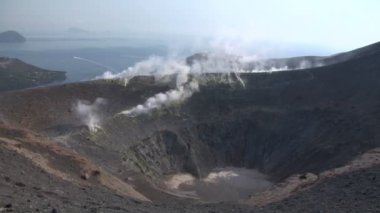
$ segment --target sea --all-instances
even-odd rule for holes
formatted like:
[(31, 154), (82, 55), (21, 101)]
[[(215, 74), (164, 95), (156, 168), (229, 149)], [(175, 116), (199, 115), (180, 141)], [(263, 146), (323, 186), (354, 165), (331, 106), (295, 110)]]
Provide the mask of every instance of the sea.
[[(143, 37), (139, 38), (134, 37), (128, 38), (90, 38), (56, 37), (29, 37), (25, 43), (0, 43), (0, 57), (7, 57), (20, 59), (27, 63), (50, 70), (65, 71), (67, 79), (63, 83), (91, 80), (107, 71), (115, 73), (121, 72), (136, 63), (147, 59), (152, 56), (157, 56), (168, 57), (174, 55), (184, 58), (195, 53), (204, 51), (208, 48), (207, 45), (193, 45), (190, 38), (174, 37), (170, 37), (162, 39), (155, 39)], [(291, 57), (303, 55), (327, 55), (332, 53), (324, 49), (319, 49), (313, 46), (300, 44), (290, 44), (280, 45), (268, 42), (263, 42), (253, 47), (254, 52), (265, 52), (267, 57)], [(267, 51), (271, 47), (276, 51)]]
[(64, 83), (91, 80), (107, 71), (111, 71), (115, 73), (120, 72), (140, 61), (144, 60), (152, 56), (166, 56), (168, 53), (168, 47), (163, 43), (145, 40), (121, 39), (93, 39), (37, 38), (29, 39), (24, 43), (0, 43), (0, 57), (17, 58), (29, 64), (50, 70), (65, 71), (67, 78)]

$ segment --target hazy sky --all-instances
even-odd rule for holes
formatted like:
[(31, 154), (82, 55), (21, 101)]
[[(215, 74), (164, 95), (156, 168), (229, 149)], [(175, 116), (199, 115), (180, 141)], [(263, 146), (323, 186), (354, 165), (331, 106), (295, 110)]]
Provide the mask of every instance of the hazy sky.
[(345, 48), (352, 48), (380, 41), (380, 29), (379, 25), (380, 17), (380, 1), (376, 0), (241, 0), (0, 0), (0, 31), (12, 29), (23, 32), (56, 31), (65, 31), (72, 26), (95, 32), (101, 32), (108, 31), (118, 33), (126, 33), (130, 32), (143, 33), (177, 34), (203, 36), (234, 37), (245, 39), (304, 43)]

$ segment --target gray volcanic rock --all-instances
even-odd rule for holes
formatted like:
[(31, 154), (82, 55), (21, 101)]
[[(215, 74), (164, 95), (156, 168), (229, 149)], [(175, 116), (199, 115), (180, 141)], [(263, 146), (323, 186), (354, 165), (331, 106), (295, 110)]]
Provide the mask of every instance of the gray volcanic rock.
[(327, 180), (314, 187), (294, 195), (280, 202), (271, 204), (262, 209), (265, 212), (343, 212), (380, 212), (380, 205), (379, 201), (380, 195), (379, 191), (380, 189), (380, 166), (374, 166), (374, 167), (357, 171)]
[(0, 57), (0, 91), (6, 91), (34, 87), (55, 82), (58, 81), (62, 81), (66, 79), (65, 72), (61, 71), (53, 71), (40, 68), (34, 66), (26, 63), (18, 59)]
[(15, 31), (7, 31), (0, 33), (0, 42), (13, 43), (21, 43), (26, 41), (26, 38), (22, 36), (22, 35)]

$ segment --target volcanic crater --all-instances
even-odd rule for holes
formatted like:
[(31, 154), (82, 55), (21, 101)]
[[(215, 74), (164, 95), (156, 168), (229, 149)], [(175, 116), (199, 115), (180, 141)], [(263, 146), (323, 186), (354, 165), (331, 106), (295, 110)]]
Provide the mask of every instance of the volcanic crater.
[[(70, 193), (78, 193), (78, 201), (69, 201), (65, 205), (54, 197), (59, 195), (45, 195), (61, 209), (83, 208), (71, 202), (86, 203), (94, 208), (104, 208), (100, 203), (118, 203), (120, 212), (136, 205), (118, 199), (147, 203), (135, 210), (163, 211), (168, 206), (183, 203), (195, 205), (198, 210), (213, 208), (226, 211), (230, 202), (248, 211), (258, 206), (271, 209), (269, 203), (278, 202), (301, 191), (306, 193), (309, 188), (317, 187), (319, 183), (360, 169), (371, 168), (379, 163), (380, 93), (380, 52), (379, 43), (358, 50), (327, 58), (314, 58), (330, 62), (322, 66), (306, 69), (267, 73), (241, 73), (240, 77), (244, 82), (244, 86), (237, 82), (199, 84), (199, 91), (183, 102), (132, 117), (119, 113), (142, 103), (155, 94), (173, 89), (173, 84), (158, 82), (151, 76), (136, 76), (125, 85), (117, 80), (100, 80), (60, 85), (17, 91), (4, 92), (0, 94), (0, 144), (4, 153), (13, 153), (32, 162), (29, 173), (33, 174), (40, 170), (51, 176), (52, 181), (65, 181), (60, 185), (71, 185), (61, 188), (64, 198), (70, 200)], [(74, 108), (80, 99), (90, 105), (100, 98), (106, 101), (95, 109), (100, 126), (91, 132)], [(85, 200), (92, 195), (76, 191), (76, 187), (101, 192), (108, 198), (94, 196), (92, 204)], [(12, 168), (4, 166), (6, 172), (1, 173), (9, 179), (17, 178)], [(215, 73), (204, 74), (201, 79), (222, 75), (216, 69)], [(24, 185), (39, 185), (32, 180), (20, 178)], [(117, 213), (118, 208), (107, 208)], [(9, 181), (1, 186), (6, 188)]]

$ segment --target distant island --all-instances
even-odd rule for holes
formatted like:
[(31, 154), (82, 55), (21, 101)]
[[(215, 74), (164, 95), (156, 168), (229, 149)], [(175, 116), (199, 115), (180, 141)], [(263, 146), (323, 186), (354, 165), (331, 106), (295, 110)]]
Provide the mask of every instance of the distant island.
[(40, 68), (26, 63), (18, 59), (2, 57), (0, 57), (0, 92), (5, 91), (21, 89), (29, 88), (51, 83), (65, 80), (66, 78), (65, 72), (61, 71), (53, 71)]
[(19, 33), (15, 31), (6, 31), (1, 33), (0, 34), (0, 42), (5, 43), (21, 43), (26, 41), (26, 38)]

